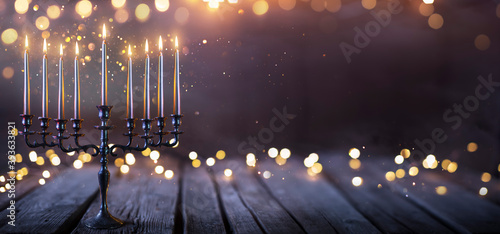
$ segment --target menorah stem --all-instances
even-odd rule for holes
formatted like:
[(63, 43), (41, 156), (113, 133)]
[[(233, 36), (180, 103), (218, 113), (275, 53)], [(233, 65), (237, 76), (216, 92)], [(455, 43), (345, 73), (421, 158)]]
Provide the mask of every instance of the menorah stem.
[(85, 221), (86, 226), (91, 228), (102, 229), (106, 229), (117, 228), (123, 225), (122, 221), (114, 217), (109, 213), (107, 203), (107, 193), (109, 185), (110, 174), (107, 168), (108, 161), (107, 157), (109, 153), (108, 138), (108, 132), (112, 127), (107, 124), (112, 106), (96, 106), (99, 110), (99, 117), (101, 120), (100, 126), (96, 126), (97, 129), (101, 130), (101, 145), (100, 150), (101, 160), (100, 158), (101, 167), (98, 176), (99, 184), (100, 188), (101, 204), (99, 213), (95, 217)]

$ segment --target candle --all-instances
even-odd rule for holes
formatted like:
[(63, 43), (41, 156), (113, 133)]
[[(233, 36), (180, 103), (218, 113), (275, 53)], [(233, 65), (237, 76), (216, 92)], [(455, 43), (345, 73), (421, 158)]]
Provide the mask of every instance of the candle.
[(159, 40), (159, 56), (158, 75), (158, 116), (160, 117), (164, 117), (164, 90), (163, 71), (163, 55), (162, 51), (163, 49), (162, 42), (162, 38), (160, 35)]
[(103, 24), (103, 31), (102, 38), (103, 36), (102, 49), (102, 83), (101, 92), (102, 96), (101, 98), (102, 100), (101, 105), (105, 106), (106, 104), (107, 106), (107, 55), (106, 50), (107, 46), (106, 41), (106, 31), (105, 24)]
[(128, 61), (128, 66), (127, 93), (127, 118), (134, 118), (133, 115), (133, 94), (132, 89), (133, 85), (132, 80), (132, 57), (131, 48), (129, 44), (128, 53), (129, 56)]
[(63, 52), (62, 43), (60, 46), (59, 71), (59, 75), (58, 92), (58, 119), (64, 119), (64, 88), (63, 59)]
[(149, 78), (150, 73), (149, 69), (150, 65), (150, 59), (148, 53), (148, 41), (146, 38), (145, 53), (146, 51), (145, 68), (144, 87), (144, 118), (146, 119), (150, 119), (150, 86), (149, 88), (150, 80), (150, 76)]
[(78, 54), (79, 56), (78, 42), (76, 42), (75, 58), (74, 63), (74, 119), (80, 119), (80, 84), (79, 71), (79, 67)]
[(26, 34), (25, 43), (24, 63), (24, 115), (30, 115), (30, 87), (29, 68), (29, 61), (28, 42), (28, 38)]
[(42, 117), (45, 118), (48, 116), (48, 99), (47, 80), (47, 50), (46, 39), (44, 39), (43, 52), (44, 53), (43, 57), (42, 76)]
[(178, 40), (176, 36), (175, 43), (175, 56), (174, 81), (174, 111), (175, 115), (180, 115), (181, 111), (180, 102), (180, 91), (179, 72), (179, 57)]

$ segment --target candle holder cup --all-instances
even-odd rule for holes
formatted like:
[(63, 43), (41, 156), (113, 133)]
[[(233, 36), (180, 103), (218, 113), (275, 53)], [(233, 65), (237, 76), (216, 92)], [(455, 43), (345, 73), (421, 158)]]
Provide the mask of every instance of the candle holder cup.
[[(31, 148), (45, 147), (57, 147), (66, 153), (73, 152), (87, 151), (93, 148), (92, 156), (96, 156), (101, 155), (100, 160), (101, 166), (98, 175), (101, 202), (98, 214), (94, 217), (84, 221), (85, 225), (90, 228), (101, 229), (110, 229), (117, 228), (123, 225), (124, 222), (110, 214), (108, 210), (107, 199), (107, 193), (109, 185), (110, 175), (109, 171), (107, 167), (108, 161), (108, 155), (119, 156), (115, 151), (118, 147), (124, 152), (139, 151), (143, 151), (150, 147), (175, 147), (179, 142), (179, 135), (183, 133), (179, 129), (181, 122), (182, 115), (171, 115), (172, 119), (173, 131), (164, 131), (165, 123), (165, 117), (156, 117), (158, 130), (151, 135), (152, 119), (142, 119), (142, 127), (145, 134), (140, 136), (143, 142), (132, 147), (133, 141), (138, 134), (133, 132), (136, 119), (132, 118), (125, 119), (128, 132), (122, 135), (128, 137), (128, 143), (124, 145), (115, 144), (111, 146), (108, 142), (109, 138), (109, 131), (115, 127), (108, 124), (110, 117), (112, 106), (102, 105), (97, 107), (101, 124), (94, 127), (101, 131), (101, 141), (99, 145), (90, 144), (86, 145), (80, 145), (79, 138), (85, 135), (78, 132), (82, 129), (83, 119), (71, 119), (73, 131), (69, 136), (65, 136), (66, 126), (68, 120), (64, 119), (55, 119), (57, 135), (53, 136), (53, 140), (48, 141), (47, 136), (52, 135), (52, 133), (48, 131), (50, 118), (46, 117), (39, 117), (40, 123), (41, 131), (29, 131), (32, 124), (33, 115), (21, 114), (23, 129), (20, 133), (24, 138), (26, 145)], [(72, 137), (74, 138), (75, 148), (70, 144), (64, 145), (65, 141)], [(30, 136), (37, 134), (41, 135), (41, 140), (31, 141)], [(173, 141), (163, 140), (167, 134), (173, 134)], [(158, 141), (154, 140), (157, 135)]]

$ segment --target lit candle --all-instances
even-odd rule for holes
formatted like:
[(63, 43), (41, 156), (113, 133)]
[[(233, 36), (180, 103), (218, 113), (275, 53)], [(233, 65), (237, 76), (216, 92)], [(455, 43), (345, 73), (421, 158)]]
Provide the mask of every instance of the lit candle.
[(128, 53), (129, 56), (128, 61), (128, 70), (127, 89), (127, 118), (134, 118), (133, 115), (133, 94), (132, 89), (133, 85), (132, 80), (132, 57), (131, 48), (129, 44)]
[(80, 119), (80, 88), (79, 69), (79, 64), (78, 57), (79, 53), (78, 42), (76, 42), (75, 58), (74, 63), (74, 89), (74, 119)]
[(107, 46), (106, 41), (106, 29), (104, 23), (103, 25), (103, 31), (102, 38), (103, 36), (102, 49), (102, 85), (101, 89), (102, 99), (101, 105), (105, 106), (106, 104), (107, 106), (107, 55), (106, 50)]
[(47, 50), (46, 39), (44, 39), (43, 52), (44, 53), (43, 57), (42, 76), (42, 117), (44, 118), (48, 116), (48, 99), (47, 80)]
[(176, 36), (175, 43), (175, 56), (174, 81), (174, 111), (175, 115), (180, 115), (181, 111), (180, 102), (180, 91), (179, 72), (179, 57), (178, 40)]
[(60, 46), (59, 71), (59, 75), (58, 92), (58, 119), (64, 119), (64, 88), (63, 59), (63, 52), (62, 43)]
[(164, 90), (163, 71), (163, 52), (162, 54), (163, 46), (162, 38), (160, 35), (159, 40), (159, 56), (158, 75), (158, 116), (160, 117), (164, 117)]
[(28, 39), (26, 34), (25, 43), (24, 63), (24, 115), (30, 115), (30, 87), (29, 68), (29, 64)]
[(146, 119), (150, 119), (150, 86), (149, 88), (150, 82), (150, 70), (149, 72), (150, 64), (150, 58), (148, 52), (148, 41), (146, 38), (145, 53), (146, 51), (145, 68), (144, 87), (144, 118)]

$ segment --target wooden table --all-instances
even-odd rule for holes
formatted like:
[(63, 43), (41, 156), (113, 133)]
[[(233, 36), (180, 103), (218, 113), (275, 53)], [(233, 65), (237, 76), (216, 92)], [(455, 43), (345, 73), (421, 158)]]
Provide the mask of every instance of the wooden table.
[[(481, 186), (480, 178), (472, 183), (456, 182), (466, 174), (449, 175), (420, 168), (420, 173), (414, 177), (409, 176), (390, 182), (385, 179), (385, 171), (409, 167), (409, 164), (397, 165), (390, 159), (364, 159), (360, 169), (354, 170), (348, 166), (348, 156), (321, 156), (320, 161), (323, 165), (323, 173), (310, 177), (300, 159), (292, 157), (284, 166), (278, 166), (273, 159), (259, 159), (257, 168), (247, 167), (243, 161), (227, 159), (218, 162), (212, 167), (193, 168), (189, 162), (168, 163), (167, 168), (174, 169), (175, 175), (170, 181), (162, 175), (154, 174), (151, 167), (133, 165), (129, 173), (121, 174), (115, 169), (112, 175), (108, 196), (109, 209), (112, 214), (126, 222), (124, 226), (111, 232), (130, 233), (223, 233), (227, 232), (246, 233), (448, 233), (471, 233), (500, 232), (500, 207), (498, 203), (500, 184), (496, 179), (484, 184), (490, 189), (487, 196), (482, 197), (477, 194), (477, 186)], [(16, 193), (16, 227), (8, 225), (9, 201), (6, 194), (2, 194), (0, 205), (3, 211), (0, 215), (0, 233), (70, 233), (108, 233), (109, 231), (88, 229), (80, 222), (96, 214), (99, 206), (97, 178), (97, 166), (86, 166), (79, 170), (68, 168), (55, 175), (42, 187), (37, 183), (39, 178), (31, 177), (18, 182)], [(352, 184), (352, 177), (361, 176), (364, 182), (358, 188)], [(436, 193), (436, 186), (445, 186), (448, 190), (443, 196)], [(230, 167), (233, 173), (231, 177), (224, 176), (223, 170)], [(264, 170), (273, 174), (268, 180), (263, 177)]]

